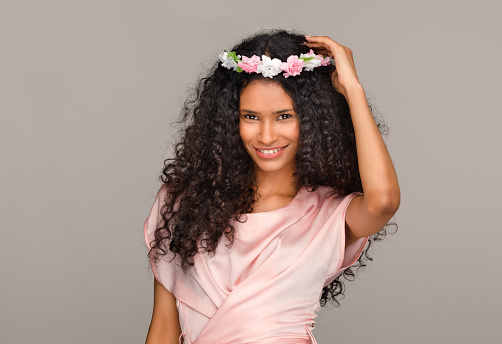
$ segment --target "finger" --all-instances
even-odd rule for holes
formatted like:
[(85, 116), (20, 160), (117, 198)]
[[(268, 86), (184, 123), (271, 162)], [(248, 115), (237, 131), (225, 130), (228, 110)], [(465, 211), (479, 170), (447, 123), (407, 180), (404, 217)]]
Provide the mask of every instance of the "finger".
[(310, 41), (317, 42), (323, 41), (327, 39), (329, 39), (329, 37), (327, 36), (310, 36), (306, 35), (305, 38)]
[(308, 42), (304, 43), (304, 45), (315, 50), (325, 50), (330, 51), (330, 47), (325, 45), (324, 43), (311, 43)]
[(323, 44), (327, 46), (327, 47), (331, 47), (338, 50), (345, 48), (345, 46), (344, 46), (328, 37), (329, 36), (305, 36), (306, 40), (310, 43), (319, 44)]
[[(330, 52), (330, 55), (334, 55), (336, 51), (340, 52), (343, 50), (343, 46), (333, 44), (329, 44), (321, 42), (307, 42), (303, 44), (313, 49), (322, 49), (326, 50)], [(335, 41), (331, 41), (332, 43)]]
[(305, 36), (306, 40), (310, 42), (323, 43), (327, 44), (333, 42), (338, 44), (338, 43), (327, 36)]
[(319, 42), (305, 42), (302, 44), (313, 47), (326, 46), (326, 44)]
[(312, 46), (314, 45), (305, 44), (305, 45), (314, 50), (315, 53), (327, 56), (334, 56), (332, 51), (328, 48), (327, 49), (324, 45), (320, 45), (316, 47)]
[(324, 49), (313, 49), (316, 54), (318, 54), (326, 56), (330, 56), (332, 57), (333, 55), (331, 51)]
[(328, 56), (333, 56), (333, 53), (329, 50), (324, 47), (325, 46), (316, 47), (310, 46), (306, 44), (303, 44), (311, 48), (317, 54)]

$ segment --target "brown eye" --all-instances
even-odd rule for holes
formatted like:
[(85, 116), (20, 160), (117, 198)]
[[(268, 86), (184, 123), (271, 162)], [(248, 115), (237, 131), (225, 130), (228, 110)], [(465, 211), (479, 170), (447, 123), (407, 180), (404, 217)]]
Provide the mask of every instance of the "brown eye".
[[(246, 119), (251, 119), (251, 120), (256, 118), (256, 116), (251, 114), (247, 114), (242, 116)], [(251, 118), (252, 117), (254, 118)]]
[[(281, 119), (287, 119), (293, 116), (290, 115), (288, 114), (282, 114), (278, 117)], [(281, 117), (284, 116), (286, 117)]]

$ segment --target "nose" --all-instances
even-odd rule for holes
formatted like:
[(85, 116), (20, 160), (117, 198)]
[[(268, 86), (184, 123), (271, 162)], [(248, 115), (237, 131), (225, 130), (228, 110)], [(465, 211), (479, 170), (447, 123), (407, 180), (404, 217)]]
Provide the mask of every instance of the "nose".
[(260, 125), (260, 129), (258, 137), (259, 142), (266, 146), (271, 144), (277, 140), (278, 134), (275, 127), (274, 123), (270, 121), (263, 121)]

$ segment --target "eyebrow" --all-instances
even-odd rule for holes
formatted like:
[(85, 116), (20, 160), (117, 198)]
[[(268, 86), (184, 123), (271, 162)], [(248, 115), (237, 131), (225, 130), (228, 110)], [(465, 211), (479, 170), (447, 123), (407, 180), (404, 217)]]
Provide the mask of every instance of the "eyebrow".
[[(292, 109), (284, 109), (282, 110), (281, 110), (273, 112), (273, 114), (280, 114), (288, 112), (292, 112), (294, 110)], [(252, 114), (258, 114), (260, 113), (255, 111), (244, 109), (242, 109), (241, 112), (244, 112)]]

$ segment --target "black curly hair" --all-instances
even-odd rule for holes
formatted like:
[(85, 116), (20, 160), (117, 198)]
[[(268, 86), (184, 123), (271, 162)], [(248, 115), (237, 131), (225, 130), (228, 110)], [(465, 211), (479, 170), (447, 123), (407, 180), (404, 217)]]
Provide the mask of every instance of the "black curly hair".
[[(203, 76), (184, 104), (179, 123), (184, 123), (180, 140), (175, 146), (175, 157), (165, 160), (160, 179), (168, 191), (161, 211), (163, 222), (155, 231), (149, 255), (156, 262), (170, 251), (181, 257), (181, 265), (184, 271), (194, 265), (193, 255), (200, 253), (213, 254), (223, 233), (233, 243), (235, 230), (232, 221), (245, 222), (245, 213), (252, 213), (256, 195), (256, 182), (253, 163), (242, 143), (239, 132), (239, 97), (243, 88), (252, 81), (257, 79), (279, 83), (292, 99), (300, 124), (300, 144), (296, 156), (297, 169), (294, 176), (296, 187), (305, 186), (308, 191), (314, 191), (321, 185), (331, 187), (334, 193), (343, 196), (355, 191), (363, 192), (359, 171), (354, 130), (347, 101), (333, 86), (331, 76), (336, 66), (330, 65), (287, 78), (280, 74), (271, 79), (255, 73), (238, 73), (223, 67), (218, 60), (207, 74)], [(283, 30), (265, 30), (247, 38), (230, 50), (245, 56), (264, 55), (284, 61), (290, 56), (309, 52), (309, 47), (300, 44), (305, 42), (304, 35)], [(383, 239), (387, 233), (385, 229), (370, 237), (366, 249), (353, 266), (348, 268), (329, 285), (323, 288), (320, 304), (324, 307), (330, 299), (339, 307), (336, 297), (345, 290), (341, 278), (354, 281), (355, 275), (352, 267), (359, 269), (365, 266), (365, 259), (373, 260), (368, 254), (372, 241)], [(386, 135), (387, 126), (374, 118), (381, 133)], [(397, 225), (393, 221), (385, 226)]]

